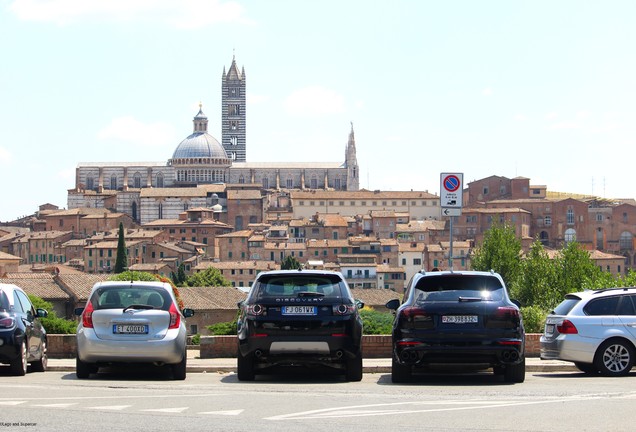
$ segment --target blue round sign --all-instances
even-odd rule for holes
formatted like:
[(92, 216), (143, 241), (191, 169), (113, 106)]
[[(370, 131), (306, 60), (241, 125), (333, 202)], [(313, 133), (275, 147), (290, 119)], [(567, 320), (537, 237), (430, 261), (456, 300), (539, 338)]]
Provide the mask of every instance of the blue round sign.
[(456, 192), (459, 188), (461, 184), (460, 180), (459, 179), (456, 175), (449, 175), (444, 178), (443, 183), (444, 188), (449, 192)]

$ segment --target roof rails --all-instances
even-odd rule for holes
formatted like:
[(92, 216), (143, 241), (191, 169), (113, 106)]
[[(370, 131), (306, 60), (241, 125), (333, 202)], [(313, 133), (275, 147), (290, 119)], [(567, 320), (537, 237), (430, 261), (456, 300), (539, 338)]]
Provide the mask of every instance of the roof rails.
[(614, 287), (601, 289), (597, 290), (593, 290), (593, 295), (600, 293), (611, 291), (626, 291), (629, 289), (635, 289), (636, 287), (632, 286), (633, 287)]

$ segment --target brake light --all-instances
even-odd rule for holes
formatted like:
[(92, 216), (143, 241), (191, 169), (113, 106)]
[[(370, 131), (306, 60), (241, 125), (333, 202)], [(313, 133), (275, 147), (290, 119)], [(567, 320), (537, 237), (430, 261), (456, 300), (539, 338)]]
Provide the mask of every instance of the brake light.
[(520, 314), (518, 309), (514, 307), (508, 306), (501, 306), (503, 307), (498, 307), (496, 313), (496, 318), (501, 319), (519, 319)]
[(12, 328), (15, 324), (15, 319), (10, 317), (8, 317), (0, 319), (0, 327), (3, 328)]
[(245, 310), (246, 314), (252, 316), (259, 316), (264, 314), (265, 310), (266, 309), (259, 304), (255, 304), (253, 305), (246, 305)]
[(559, 333), (564, 334), (578, 334), (578, 331), (574, 324), (570, 321), (566, 319), (561, 324), (556, 326), (557, 329)]
[(335, 315), (339, 315), (343, 316), (346, 315), (350, 315), (354, 313), (356, 309), (355, 305), (340, 304), (338, 305), (333, 305), (333, 312)]
[(93, 328), (92, 314), (93, 314), (94, 309), (91, 301), (88, 301), (82, 314), (82, 324), (84, 328)]
[(403, 309), (401, 313), (404, 318), (409, 322), (432, 321), (432, 316), (424, 310), (420, 308), (414, 307), (408, 307)]
[(174, 303), (173, 301), (169, 309), (170, 318), (170, 322), (169, 329), (175, 329), (179, 328), (180, 324), (180, 318), (181, 316)]

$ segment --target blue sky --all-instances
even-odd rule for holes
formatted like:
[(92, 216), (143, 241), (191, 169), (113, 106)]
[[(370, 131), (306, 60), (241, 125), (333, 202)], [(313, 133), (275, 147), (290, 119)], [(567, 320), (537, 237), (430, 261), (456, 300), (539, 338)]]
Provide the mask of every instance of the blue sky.
[(464, 172), (464, 183), (492, 175), (529, 177), (532, 185), (546, 185), (549, 190), (591, 194), (611, 198), (636, 198), (632, 172), (636, 139), (636, 3), (632, 1), (521, 1), (325, 0), (319, 1), (127, 0), (0, 0), (0, 184), (2, 188), (1, 222), (32, 213), (44, 202), (66, 207), (67, 190), (74, 187), (74, 171), (79, 162), (167, 161), (181, 140), (192, 132), (192, 122), (200, 101), (209, 120), (209, 132), (220, 141), (221, 75), (235, 57), (247, 76), (247, 161), (343, 161), (351, 121), (355, 131), (362, 188), (388, 190), (426, 190), (439, 195), (441, 172)]

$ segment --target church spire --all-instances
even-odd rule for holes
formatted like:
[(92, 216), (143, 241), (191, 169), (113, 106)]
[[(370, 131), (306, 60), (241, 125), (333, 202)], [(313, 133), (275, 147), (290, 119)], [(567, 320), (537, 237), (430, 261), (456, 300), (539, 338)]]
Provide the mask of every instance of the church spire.
[(353, 123), (351, 121), (351, 129), (346, 149), (345, 158), (345, 165), (347, 168), (347, 190), (354, 191), (359, 190), (359, 169), (357, 161), (355, 141), (354, 131), (353, 127)]

